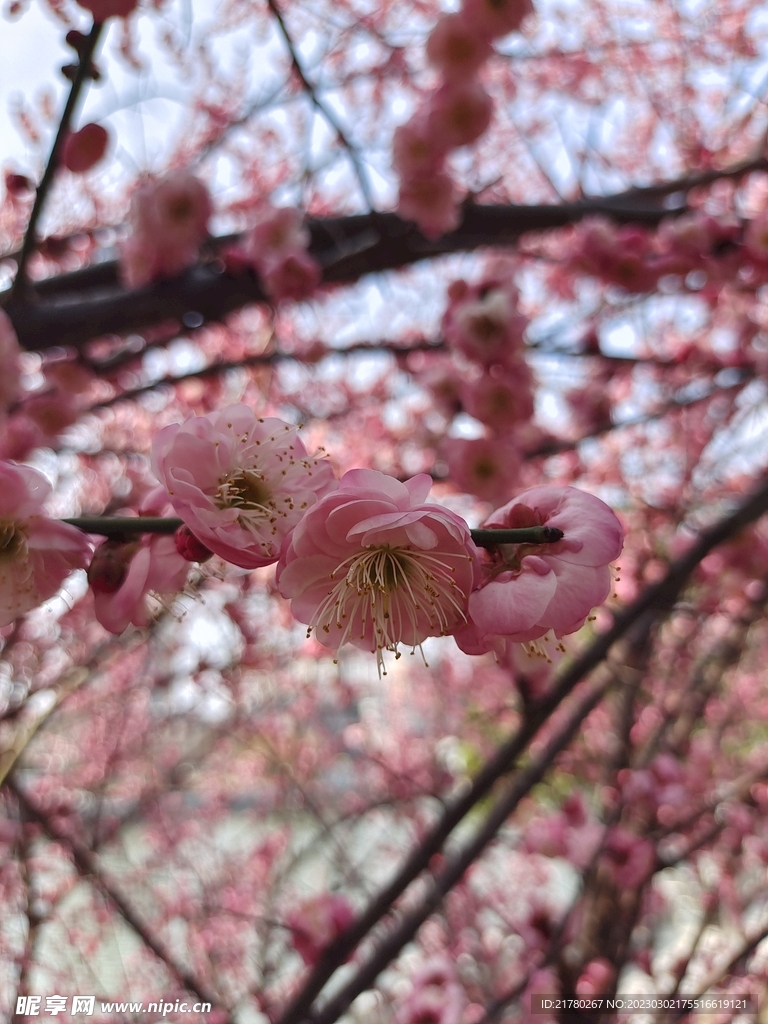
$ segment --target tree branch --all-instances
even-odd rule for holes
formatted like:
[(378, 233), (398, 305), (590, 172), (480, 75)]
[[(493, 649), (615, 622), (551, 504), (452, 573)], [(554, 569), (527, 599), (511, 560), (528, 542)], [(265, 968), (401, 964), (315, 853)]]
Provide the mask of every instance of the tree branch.
[(373, 195), (361, 159), (334, 114), (320, 99), (314, 85), (309, 81), (297, 54), (296, 49), (281, 12), (275, 0), (267, 0), (267, 5), (274, 16), (289, 52), (292, 66), (312, 104), (332, 128), (339, 142), (348, 154), (356, 175), (362, 195), (369, 209), (374, 210)]
[(66, 850), (81, 877), (90, 879), (96, 887), (147, 947), (167, 968), (184, 988), (203, 1002), (209, 1002), (213, 1007), (225, 1009), (216, 993), (209, 989), (173, 959), (171, 955), (151, 933), (118, 891), (106, 880), (95, 858), (88, 849), (60, 830), (18, 785), (12, 776), (5, 784), (14, 794), (25, 814), (41, 827), (48, 839)]
[[(207, 261), (193, 266), (174, 279), (159, 281), (134, 291), (127, 291), (119, 284), (117, 260), (35, 285), (36, 301), (6, 301), (6, 307), (23, 349), (42, 350), (57, 346), (80, 348), (99, 336), (136, 332), (170, 320), (182, 324), (186, 315), (196, 313), (201, 323), (220, 322), (230, 313), (246, 305), (269, 301), (260, 281), (253, 272), (226, 273), (220, 261)], [(485, 245), (512, 246), (527, 232), (548, 230), (574, 223), (591, 214), (602, 213), (621, 223), (658, 224), (664, 217), (679, 214), (685, 208), (670, 210), (659, 204), (621, 206), (620, 196), (548, 206), (499, 206), (466, 204), (460, 228), (436, 240), (427, 240), (414, 225), (389, 212), (308, 220), (311, 239), (309, 251), (323, 266), (323, 285), (352, 284), (366, 275), (410, 266), (417, 262), (447, 254), (469, 251)]]
[[(648, 614), (655, 616), (669, 612), (691, 572), (709, 552), (768, 511), (768, 480), (767, 476), (757, 491), (732, 513), (704, 532), (687, 553), (671, 565), (665, 577), (647, 590), (617, 618), (612, 628), (594, 641), (563, 675), (550, 692), (534, 705), (520, 729), (503, 744), (478, 774), (466, 795), (449, 804), (438, 823), (409, 857), (394, 879), (379, 895), (355, 923), (329, 947), (277, 1024), (299, 1024), (309, 1017), (318, 1024), (329, 1024), (335, 1017), (311, 1014), (312, 1004), (335, 971), (379, 921), (387, 915), (398, 898), (427, 867), (432, 857), (441, 850), (447, 838), (472, 809), (487, 795), (498, 780), (512, 768), (543, 724), (583, 678), (602, 662), (613, 645)], [(435, 886), (386, 942), (386, 961), (377, 952), (363, 968), (366, 986), (370, 984), (436, 908), (447, 889), (436, 880)], [(357, 988), (357, 974), (333, 1002), (338, 1015), (363, 988)], [(519, 799), (514, 783), (506, 798), (508, 802)], [(452, 886), (462, 875), (450, 875)], [(449, 866), (446, 871), (455, 873), (456, 867)]]
[(64, 140), (69, 131), (74, 112), (81, 93), (89, 77), (93, 55), (98, 44), (104, 23), (94, 23), (79, 52), (79, 61), (43, 176), (37, 189), (29, 222), (17, 262), (17, 273), (13, 284), (11, 298), (22, 296), (27, 288), (26, 270), (29, 259), (37, 244), (37, 225), (42, 212), (59, 163), (59, 155)]

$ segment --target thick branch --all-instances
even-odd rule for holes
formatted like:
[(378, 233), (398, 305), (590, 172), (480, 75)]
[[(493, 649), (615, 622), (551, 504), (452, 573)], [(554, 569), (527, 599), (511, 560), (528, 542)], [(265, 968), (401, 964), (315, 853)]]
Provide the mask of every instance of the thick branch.
[[(219, 262), (200, 263), (173, 280), (158, 282), (135, 291), (123, 290), (118, 279), (118, 266), (116, 261), (37, 283), (34, 300), (8, 302), (6, 307), (23, 349), (42, 350), (57, 346), (81, 347), (89, 341), (105, 335), (138, 332), (150, 326), (176, 320), (181, 325), (189, 314), (196, 314), (196, 324), (223, 320), (228, 314), (248, 304), (268, 302), (258, 277), (249, 272), (228, 274)], [(408, 267), (416, 262), (442, 255), (474, 250), (479, 247), (514, 245), (526, 232), (547, 230), (574, 223), (591, 214), (602, 213), (621, 223), (639, 222), (654, 225), (674, 212), (658, 204), (621, 206), (619, 196), (553, 206), (491, 206), (467, 204), (459, 229), (432, 242), (422, 236), (415, 226), (390, 213), (375, 213), (308, 221), (311, 234), (310, 252), (322, 264), (324, 285), (351, 284), (367, 274)]]

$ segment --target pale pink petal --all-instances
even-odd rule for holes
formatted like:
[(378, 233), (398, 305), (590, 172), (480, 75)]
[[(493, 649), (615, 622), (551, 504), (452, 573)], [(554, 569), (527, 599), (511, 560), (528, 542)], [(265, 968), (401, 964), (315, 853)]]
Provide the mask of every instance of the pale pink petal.
[(538, 624), (554, 595), (557, 588), (557, 577), (553, 571), (543, 575), (533, 571), (527, 571), (524, 562), (523, 571), (513, 579), (507, 579), (503, 576), (471, 594), (469, 602), (469, 610), (471, 619), (481, 633), (509, 635), (529, 630)]

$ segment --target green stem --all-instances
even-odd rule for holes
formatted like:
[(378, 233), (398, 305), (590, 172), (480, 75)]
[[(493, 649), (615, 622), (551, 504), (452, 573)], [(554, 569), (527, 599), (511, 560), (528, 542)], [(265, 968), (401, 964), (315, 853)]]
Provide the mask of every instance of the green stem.
[(147, 516), (129, 517), (114, 517), (84, 516), (64, 519), (62, 521), (76, 527), (86, 533), (103, 535), (108, 537), (119, 536), (125, 534), (144, 533), (173, 534), (184, 522), (178, 518), (152, 517)]
[[(151, 517), (147, 516), (131, 517), (115, 517), (83, 516), (61, 520), (78, 528), (87, 533), (103, 535), (109, 537), (137, 533), (172, 534), (183, 524), (180, 518)], [(563, 538), (563, 532), (556, 528), (543, 526), (509, 529), (479, 529), (470, 531), (474, 542), (479, 546), (491, 547), (501, 544), (531, 544), (554, 543)]]
[(546, 526), (535, 526), (526, 528), (504, 529), (479, 529), (471, 530), (472, 539), (478, 546), (487, 547), (492, 547), (503, 544), (520, 544), (527, 543), (531, 544), (554, 543), (562, 539), (564, 535), (562, 529)]

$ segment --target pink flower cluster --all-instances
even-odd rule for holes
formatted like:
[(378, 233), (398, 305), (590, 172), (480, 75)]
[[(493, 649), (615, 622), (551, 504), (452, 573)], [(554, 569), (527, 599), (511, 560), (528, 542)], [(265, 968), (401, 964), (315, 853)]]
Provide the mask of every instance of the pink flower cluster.
[(440, 84), (406, 124), (396, 130), (393, 141), (393, 165), (401, 180), (397, 210), (401, 216), (416, 223), (425, 237), (436, 238), (458, 226), (460, 217), (458, 189), (444, 165), (447, 156), (452, 150), (475, 143), (489, 127), (493, 112), (493, 101), (478, 77), (482, 66), (494, 53), (492, 40), (519, 28), (524, 17), (533, 10), (529, 0), (465, 0), (460, 12), (443, 15), (428, 39), (426, 50), (429, 63), (443, 76)]
[[(120, 633), (129, 625), (146, 626), (152, 617), (148, 597), (177, 593), (186, 583), (190, 561), (204, 561), (213, 553), (247, 570), (277, 563), (276, 586), (295, 614), (332, 651), (348, 643), (374, 653), (381, 673), (386, 650), (398, 654), (401, 643), (414, 651), (429, 637), (452, 635), (467, 653), (504, 652), (510, 643), (531, 643), (553, 630), (558, 637), (579, 629), (593, 606), (607, 598), (611, 579), (608, 562), (619, 554), (624, 536), (617, 518), (599, 499), (571, 488), (541, 487), (527, 491), (489, 517), (486, 528), (555, 527), (565, 535), (555, 543), (505, 543), (495, 546), (482, 563), (466, 522), (450, 510), (427, 501), (432, 479), (423, 473), (403, 483), (376, 470), (351, 470), (338, 482), (327, 460), (309, 454), (292, 426), (276, 418), (261, 418), (242, 403), (162, 429), (152, 444), (151, 464), (162, 485), (151, 490), (139, 507), (139, 516), (180, 516), (184, 524), (174, 536), (149, 530), (103, 540), (87, 569), (97, 619), (109, 632)], [(5, 625), (54, 593), (70, 569), (85, 567), (90, 545), (74, 527), (43, 519), (39, 508), (51, 488), (36, 470), (0, 462), (4, 511), (0, 508), (0, 625)]]
[(277, 208), (265, 204), (255, 225), (241, 245), (230, 250), (227, 257), (236, 264), (251, 266), (259, 275), (269, 296), (276, 302), (287, 300), (299, 301), (307, 299), (313, 294), (320, 282), (322, 274), (320, 265), (307, 251), (310, 239), (309, 233), (298, 210), (290, 207)]
[(177, 275), (198, 258), (200, 246), (208, 234), (208, 221), (212, 212), (212, 203), (207, 189), (200, 180), (186, 170), (171, 171), (161, 178), (151, 178), (145, 181), (134, 194), (130, 212), (131, 234), (122, 246), (121, 257), (121, 271), (124, 282), (129, 288), (138, 288), (152, 281)]
[[(618, 225), (606, 218), (598, 216), (585, 218), (576, 229), (568, 252), (559, 272), (564, 278), (573, 273), (587, 274), (631, 293), (645, 293), (655, 290), (661, 278), (685, 280), (692, 272), (704, 273), (711, 286), (732, 279), (738, 273), (745, 280), (763, 284), (768, 278), (768, 214), (762, 213), (743, 227), (733, 218), (727, 216), (715, 217), (702, 211), (695, 210), (680, 216), (664, 220), (655, 232), (637, 225)], [(702, 286), (694, 281), (696, 291)]]
[(478, 284), (472, 286), (460, 280), (450, 285), (448, 307), (443, 319), (443, 334), (452, 354), (452, 368), (447, 372), (454, 378), (458, 406), (485, 426), (487, 436), (475, 439), (447, 438), (442, 447), (452, 481), (461, 490), (493, 503), (507, 499), (517, 482), (520, 466), (520, 441), (534, 413), (532, 374), (524, 358), (523, 334), (528, 321), (517, 312), (517, 291), (511, 279), (509, 268), (501, 264), (490, 270)]

